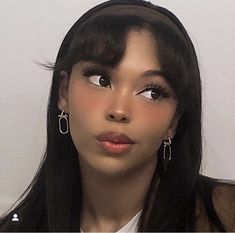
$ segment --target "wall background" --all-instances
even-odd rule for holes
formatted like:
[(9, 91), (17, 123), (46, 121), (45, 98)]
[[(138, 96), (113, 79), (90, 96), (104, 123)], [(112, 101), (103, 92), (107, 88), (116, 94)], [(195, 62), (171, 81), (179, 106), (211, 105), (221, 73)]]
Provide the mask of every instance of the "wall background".
[[(0, 0), (0, 140), (0, 215), (4, 212), (20, 195), (30, 183), (38, 167), (46, 146), (46, 111), (52, 73), (41, 68), (36, 62), (53, 62), (63, 38), (70, 27), (80, 16), (93, 6), (103, 1), (97, 0), (90, 0), (86, 2), (75, 0), (66, 1), (62, 0), (43, 0), (39, 1), (25, 0)], [(198, 56), (202, 76), (203, 94), (203, 138), (204, 146), (202, 173), (213, 177), (231, 179), (235, 179), (235, 149), (234, 145), (235, 137), (235, 32), (234, 22), (235, 1), (231, 0), (190, 0), (153, 0), (152, 2), (172, 10), (184, 24), (194, 43)]]

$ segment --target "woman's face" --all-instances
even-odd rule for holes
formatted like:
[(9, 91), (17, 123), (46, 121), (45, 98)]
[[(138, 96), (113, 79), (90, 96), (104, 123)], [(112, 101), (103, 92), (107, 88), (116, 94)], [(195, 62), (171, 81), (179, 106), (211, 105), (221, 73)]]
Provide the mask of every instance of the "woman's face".
[(73, 67), (70, 78), (65, 78), (60, 88), (60, 100), (58, 105), (61, 110), (63, 109), (69, 114), (70, 134), (79, 154), (80, 165), (106, 175), (119, 175), (144, 169), (155, 169), (157, 158), (157, 152), (164, 139), (173, 138), (177, 120), (175, 113), (177, 105), (177, 101), (174, 97), (174, 93), (163, 76), (158, 75), (157, 71), (161, 70), (156, 54), (157, 54), (153, 38), (149, 32), (144, 30), (138, 31), (133, 31), (128, 32), (127, 43), (125, 54), (118, 66), (113, 69), (88, 61), (81, 61)]

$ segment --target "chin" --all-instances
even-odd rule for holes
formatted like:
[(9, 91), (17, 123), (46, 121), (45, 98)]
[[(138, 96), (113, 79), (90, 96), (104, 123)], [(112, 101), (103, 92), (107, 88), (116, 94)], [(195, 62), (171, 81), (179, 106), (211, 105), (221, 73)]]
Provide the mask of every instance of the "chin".
[(100, 175), (108, 177), (119, 177), (125, 175), (127, 175), (135, 167), (133, 163), (135, 161), (132, 161), (132, 164), (128, 163), (127, 159), (119, 158), (121, 157), (103, 156), (98, 156), (94, 159), (95, 158), (91, 159), (83, 158), (85, 159), (80, 158), (80, 166), (84, 166), (92, 172), (97, 173), (95, 174)]

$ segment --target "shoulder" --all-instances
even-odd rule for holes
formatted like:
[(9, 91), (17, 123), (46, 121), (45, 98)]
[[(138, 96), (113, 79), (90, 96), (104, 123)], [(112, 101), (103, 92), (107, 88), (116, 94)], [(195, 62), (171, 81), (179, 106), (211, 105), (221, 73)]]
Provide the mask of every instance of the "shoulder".
[(224, 206), (225, 206), (229, 208), (234, 207), (235, 201), (235, 181), (229, 180), (223, 180), (212, 178), (206, 176), (200, 175), (198, 179), (198, 184), (200, 188), (199, 188), (202, 193), (207, 192), (211, 193), (213, 201), (213, 202), (218, 208)]
[(231, 231), (235, 231), (235, 185), (233, 184), (219, 183), (213, 190), (213, 194), (212, 199), (213, 197), (213, 203), (216, 211), (221, 220), (227, 228)]
[(204, 208), (207, 213), (209, 219), (216, 219), (215, 214), (213, 214), (214, 211), (225, 228), (226, 230), (231, 231), (235, 231), (235, 181), (230, 181), (220, 180), (204, 176), (201, 175), (198, 180), (199, 191), (201, 198), (200, 198), (203, 203)]

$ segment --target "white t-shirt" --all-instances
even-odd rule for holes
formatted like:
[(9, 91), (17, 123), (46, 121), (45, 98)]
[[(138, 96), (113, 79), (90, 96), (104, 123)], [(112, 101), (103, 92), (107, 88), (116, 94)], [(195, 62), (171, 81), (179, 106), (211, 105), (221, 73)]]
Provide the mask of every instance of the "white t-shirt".
[[(117, 231), (116, 232), (116, 233), (127, 232), (137, 232), (137, 227), (138, 221), (140, 217), (140, 215), (142, 211), (139, 211), (133, 218), (120, 229)], [(83, 233), (85, 232), (81, 229), (79, 230)]]

